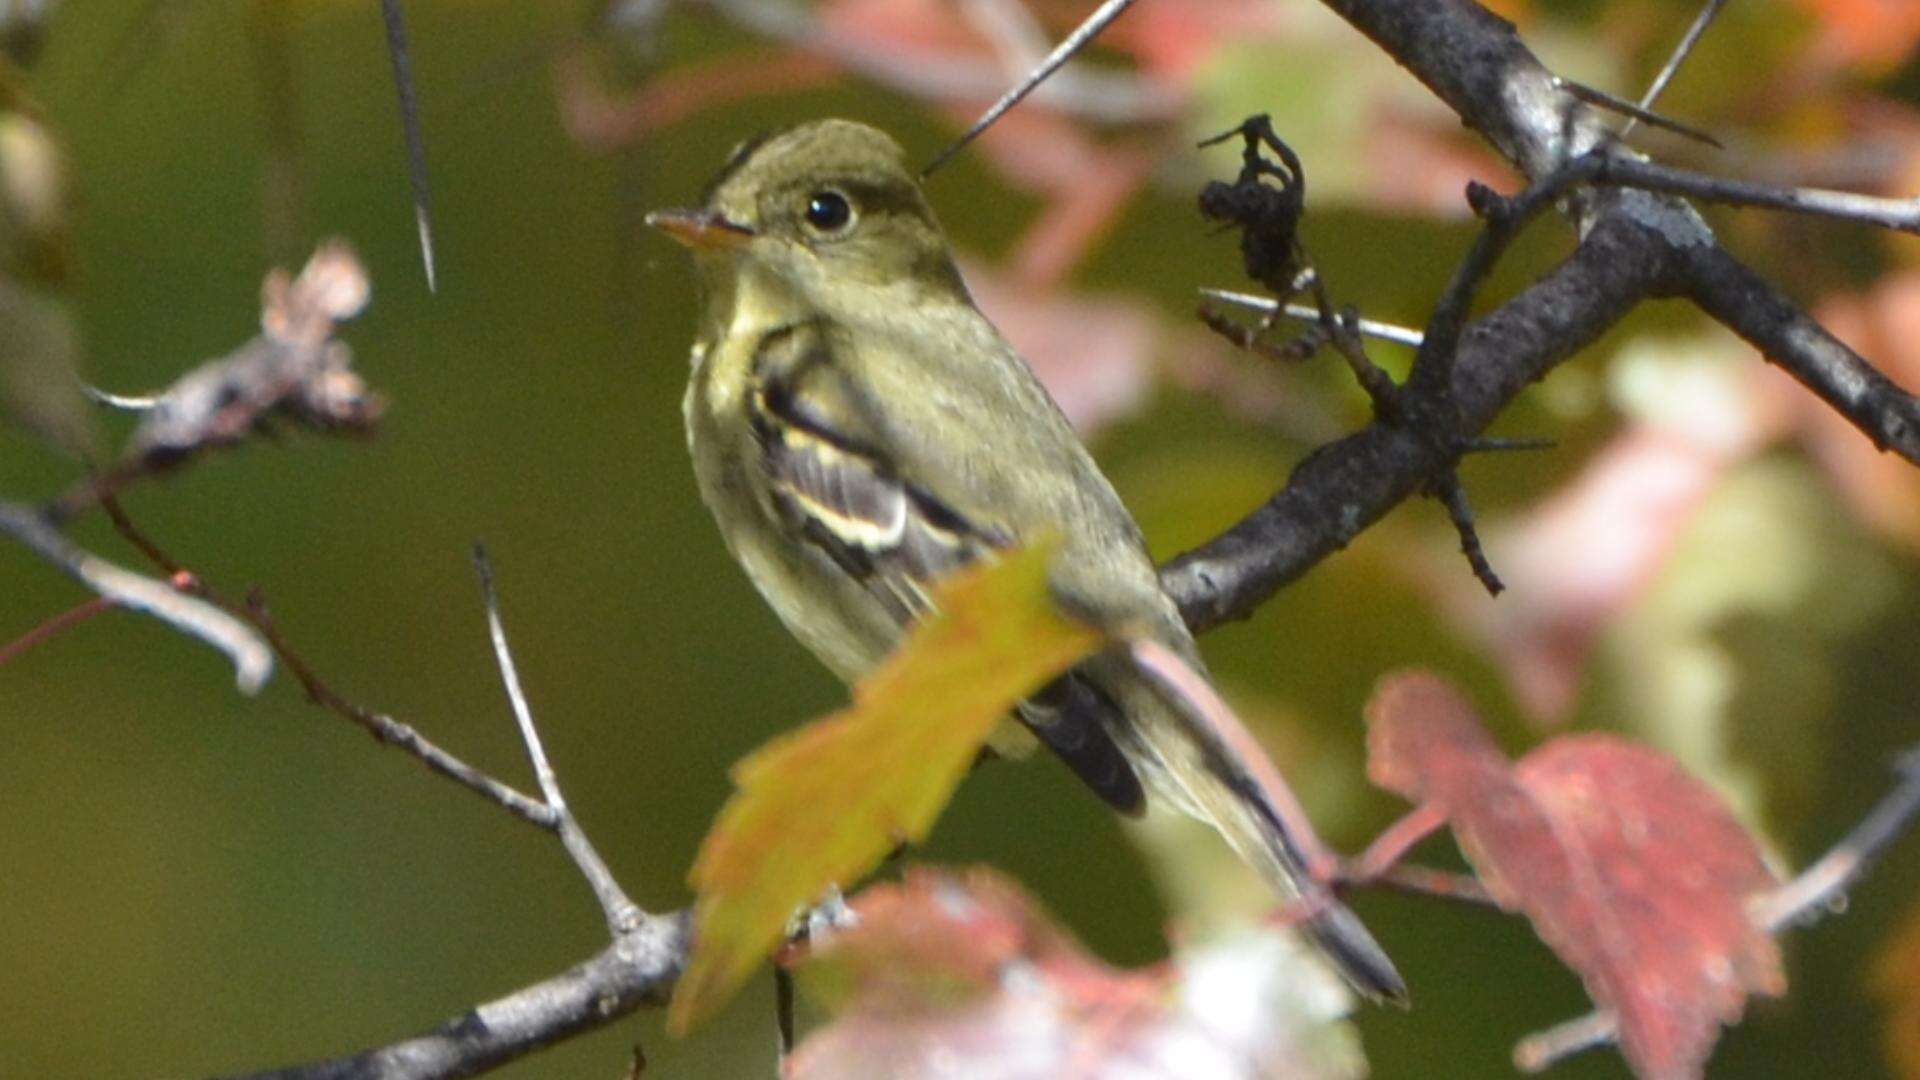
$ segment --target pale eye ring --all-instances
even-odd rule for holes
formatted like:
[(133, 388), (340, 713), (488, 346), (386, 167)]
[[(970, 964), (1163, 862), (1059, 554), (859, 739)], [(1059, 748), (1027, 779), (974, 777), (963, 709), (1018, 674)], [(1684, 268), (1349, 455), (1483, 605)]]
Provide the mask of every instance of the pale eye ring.
[(804, 212), (804, 218), (809, 226), (822, 233), (834, 233), (842, 231), (850, 225), (853, 219), (853, 209), (848, 199), (842, 193), (829, 189), (810, 193)]

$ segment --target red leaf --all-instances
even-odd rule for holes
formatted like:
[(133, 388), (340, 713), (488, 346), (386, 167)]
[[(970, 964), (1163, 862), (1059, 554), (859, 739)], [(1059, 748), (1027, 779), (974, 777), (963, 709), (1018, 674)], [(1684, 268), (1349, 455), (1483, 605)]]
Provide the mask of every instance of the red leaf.
[(1502, 907), (1525, 914), (1544, 941), (1580, 976), (1596, 1004), (1617, 1014), (1624, 1057), (1640, 1077), (1698, 1077), (1722, 1025), (1738, 1020), (1748, 993), (1777, 994), (1785, 989), (1777, 946), (1747, 915), (1748, 898), (1777, 884), (1748, 835), (1717, 796), (1664, 755), (1607, 734), (1556, 738), (1511, 766), (1480, 725), (1470, 705), (1446, 683), (1425, 673), (1406, 673), (1384, 681), (1369, 706), (1369, 775), (1374, 782), (1446, 817), (1466, 857)]

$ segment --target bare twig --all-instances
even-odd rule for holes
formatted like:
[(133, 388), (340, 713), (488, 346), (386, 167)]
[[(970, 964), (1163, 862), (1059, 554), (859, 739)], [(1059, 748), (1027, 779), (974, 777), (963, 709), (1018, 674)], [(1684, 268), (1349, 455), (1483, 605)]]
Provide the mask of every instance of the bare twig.
[(1490, 595), (1498, 596), (1505, 588), (1488, 560), (1478, 534), (1464, 488), (1456, 473), (1450, 472), (1434, 484), (1435, 495), (1443, 504), (1460, 540), (1461, 550), (1475, 576)]
[[(1650, 111), (1725, 4), (1727, 0), (1708, 0), (1639, 102), (1641, 108)], [(1633, 132), (1636, 120), (1630, 116), (1620, 133), (1623, 139)]]
[(262, 687), (273, 669), (272, 653), (260, 636), (231, 614), (203, 600), (181, 594), (171, 585), (117, 566), (79, 547), (61, 533), (43, 513), (16, 504), (0, 502), (0, 530), (116, 606), (151, 616), (224, 652), (234, 664), (238, 688), (251, 695)]
[(4, 666), (39, 644), (55, 636), (62, 631), (118, 606), (114, 601), (104, 596), (98, 596), (43, 621), (13, 640), (0, 645), (0, 666)]
[(520, 682), (499, 612), (492, 569), (483, 545), (476, 544), (472, 555), (480, 581), (490, 638), (504, 685), (534, 774), (564, 847), (599, 901), (611, 934), (616, 938), (636, 927), (644, 915), (622, 889), (571, 812), (560, 788), (557, 775), (548, 759)]
[[(1319, 310), (1314, 306), (1292, 303), (1284, 304), (1274, 298), (1227, 290), (1203, 287), (1198, 290), (1203, 296), (1270, 315), (1276, 315), (1307, 323), (1318, 323), (1321, 317)], [(1353, 324), (1360, 334), (1393, 343), (1417, 348), (1423, 340), (1421, 332), (1416, 329), (1374, 320), (1359, 319)]]
[(1756, 909), (1755, 918), (1772, 933), (1807, 924), (1828, 913), (1892, 843), (1902, 837), (1920, 815), (1920, 745), (1906, 750), (1895, 763), (1898, 782), (1840, 842), (1789, 882), (1769, 894)]
[[(540, 802), (493, 778), (434, 744), (409, 725), (354, 703), (335, 691), (291, 645), (270, 613), (259, 590), (251, 591), (242, 605), (227, 602), (141, 531), (113, 498), (107, 496), (102, 503), (120, 536), (175, 579), (170, 594), (177, 600), (206, 607), (235, 622), (258, 644), (268, 671), (277, 656), (303, 688), (310, 701), (356, 724), (378, 741), (415, 756), (432, 771), (455, 782), (531, 824), (558, 833), (558, 817)], [(188, 590), (196, 595), (188, 596), (178, 590)]]
[(1428, 320), (1409, 380), (1411, 386), (1431, 388), (1443, 397), (1451, 380), (1452, 369), (1461, 334), (1477, 292), (1503, 253), (1526, 225), (1581, 179), (1591, 167), (1568, 166), (1535, 183), (1515, 197), (1507, 198), (1474, 181), (1467, 186), (1468, 203), (1485, 224), (1468, 253), (1458, 266)]
[(1018, 83), (1004, 94), (977, 120), (922, 170), (922, 177), (931, 175), (1007, 112), (1022, 101), (1130, 7), (1135, 0), (1106, 0), (1091, 13)]
[(1582, 101), (1594, 106), (1623, 115), (1631, 122), (1637, 120), (1719, 149), (1724, 149), (1723, 145), (1710, 134), (1599, 89), (1566, 79), (1556, 79), (1558, 87)]
[(1785, 187), (1709, 175), (1626, 156), (1602, 156), (1588, 178), (1591, 182), (1631, 187), (1685, 196), (1728, 205), (1778, 210), (1855, 222), (1920, 235), (1920, 197), (1887, 198), (1808, 187)]
[(278, 657), (301, 684), (311, 701), (355, 723), (384, 745), (395, 747), (418, 759), (432, 771), (487, 799), (524, 821), (550, 831), (559, 832), (559, 817), (546, 805), (497, 780), (439, 747), (410, 725), (350, 701), (332, 689), (292, 647), (268, 611), (259, 592), (250, 593), (244, 610), (249, 621), (262, 632)]
[(1512, 1056), (1515, 1067), (1522, 1072), (1532, 1074), (1541, 1072), (1561, 1061), (1588, 1051), (1611, 1045), (1617, 1037), (1617, 1019), (1611, 1011), (1598, 1011), (1564, 1022), (1545, 1030), (1525, 1037), (1515, 1045)]
[[(292, 648), (255, 592), (241, 612), (262, 637), (261, 654), (279, 656), (315, 703), (356, 723), (383, 743), (405, 750), (437, 773), (488, 799), (521, 819), (558, 834), (600, 900), (613, 941), (604, 952), (562, 974), (476, 1008), (427, 1033), (344, 1058), (252, 1075), (279, 1080), (421, 1080), (474, 1075), (650, 1004), (661, 1003), (684, 964), (691, 945), (691, 922), (687, 913), (649, 914), (628, 900), (567, 809), (555, 775), (540, 742), (513, 666), (483, 555), (476, 552), (482, 571), (490, 634), (533, 767), (549, 805), (518, 792), (447, 753), (406, 724), (354, 704), (332, 690)], [(210, 613), (249, 637), (254, 633), (220, 606), (205, 585), (140, 532), (110, 497), (104, 505), (123, 535), (200, 597), (188, 596), (152, 581), (170, 603)], [(0, 528), (13, 533), (18, 520), (41, 521), (32, 511), (0, 503)], [(43, 523), (38, 528), (63, 542), (65, 537)]]
[(424, 133), (401, 0), (382, 0), (382, 14), (390, 59), (392, 65), (407, 157), (409, 183), (413, 199), (417, 233), (427, 286), (430, 292), (437, 290), (437, 280), (429, 182)]
[(1383, 887), (1480, 907), (1499, 907), (1484, 885), (1471, 875), (1451, 873), (1404, 863), (1404, 858), (1423, 840), (1445, 825), (1445, 814), (1429, 803), (1415, 807), (1377, 835), (1360, 854), (1343, 861), (1334, 880), (1335, 887), (1343, 891), (1360, 887)]
[(1503, 910), (1479, 880), (1470, 874), (1453, 873), (1415, 865), (1394, 865), (1362, 881), (1349, 882), (1343, 879), (1338, 883), (1342, 889), (1358, 885), (1386, 888), (1404, 893), (1439, 899), (1475, 908)]

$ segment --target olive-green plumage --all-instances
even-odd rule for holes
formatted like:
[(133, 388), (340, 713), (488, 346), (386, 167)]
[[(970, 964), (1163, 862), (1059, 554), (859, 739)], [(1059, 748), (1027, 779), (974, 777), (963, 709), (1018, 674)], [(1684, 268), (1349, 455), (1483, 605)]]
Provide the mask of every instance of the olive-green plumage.
[[(1053, 532), (1062, 544), (1050, 573), (1054, 593), (1076, 614), (1123, 635), (1152, 637), (1204, 672), (1193, 640), (1163, 590), (1136, 523), (1027, 365), (974, 306), (953, 263), (948, 243), (894, 141), (869, 126), (829, 119), (743, 145), (709, 188), (704, 208), (656, 213), (650, 220), (694, 249), (705, 300), (684, 407), (696, 478), (729, 549), (790, 630), (844, 680), (856, 680), (885, 658), (928, 604), (927, 586), (938, 577), (1030, 536)], [(1021, 719), (1101, 796), (1124, 812), (1137, 812), (1144, 797), (1159, 797), (1209, 822), (1285, 897), (1297, 894), (1300, 870), (1284, 831), (1239, 757), (1115, 652), (1096, 657), (1022, 706)], [(1389, 961), (1349, 911), (1333, 904), (1308, 926), (1312, 937), (1357, 988), (1373, 997), (1400, 998), (1405, 990)]]

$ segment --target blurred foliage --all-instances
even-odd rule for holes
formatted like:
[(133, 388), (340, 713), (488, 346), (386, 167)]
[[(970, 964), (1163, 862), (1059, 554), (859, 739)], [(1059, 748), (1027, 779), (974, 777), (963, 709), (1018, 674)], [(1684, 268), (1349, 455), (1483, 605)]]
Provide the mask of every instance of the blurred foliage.
[[(422, 284), (384, 36), (373, 2), (175, 1), (54, 7), (1, 104), (55, 142), (69, 210), (26, 258), (9, 208), (6, 280), (60, 307), (79, 355), (47, 351), (5, 408), (46, 428), (80, 423), (70, 371), (117, 392), (152, 390), (255, 332), (260, 274), (337, 233), (357, 244), (375, 282), (372, 308), (345, 336), (392, 408), (377, 442), (266, 441), (128, 493), (129, 512), (194, 569), (232, 592), (259, 583), (287, 632), (346, 696), (396, 714), (499, 776), (520, 777), (520, 751), (492, 669), (465, 550), (479, 536), (494, 550), (521, 669), (573, 807), (636, 900), (655, 909), (685, 904), (684, 873), (726, 792), (729, 762), (845, 695), (779, 628), (724, 553), (690, 482), (678, 410), (695, 302), (681, 254), (639, 230), (643, 209), (688, 202), (736, 140), (768, 126), (837, 113), (882, 124), (925, 160), (954, 132), (956, 115), (887, 85), (801, 64), (715, 17), (674, 8), (648, 40), (577, 42), (595, 5), (420, 0), (407, 4), (436, 192), (441, 291)], [(1613, 358), (1646, 343), (1707, 339), (1690, 308), (1647, 307), (1514, 405), (1498, 432), (1556, 438), (1554, 451), (1471, 460), (1462, 475), (1489, 529), (1529, 540), (1502, 557), (1542, 569), (1496, 602), (1474, 597), (1438, 508), (1412, 502), (1204, 649), (1335, 842), (1356, 848), (1404, 806), (1364, 784), (1359, 709), (1382, 672), (1419, 663), (1468, 687), (1501, 744), (1522, 751), (1548, 727), (1620, 730), (1653, 741), (1740, 794), (1743, 811), (1796, 866), (1838, 836), (1884, 787), (1892, 749), (1912, 739), (1920, 618), (1912, 538), (1889, 508), (1911, 476), (1881, 485), (1792, 386), (1739, 392), (1739, 439), (1712, 438), (1722, 398), (1687, 398), (1677, 427), (1699, 436), (1655, 456), (1621, 454), (1653, 424), (1609, 376)], [(219, 657), (146, 621), (113, 613), (68, 630), (0, 670), (0, 819), (0, 995), (32, 1004), (0, 1021), (7, 1074), (100, 1077), (205, 1074), (339, 1053), (417, 1029), (568, 965), (601, 945), (602, 920), (556, 844), (308, 706), (288, 679), (241, 700)], [(1366, 405), (1336, 362), (1274, 370), (1194, 331), (1194, 287), (1241, 284), (1233, 238), (1206, 234), (1191, 203), (1200, 179), (1232, 168), (1231, 150), (1191, 153), (1190, 138), (1261, 107), (1304, 152), (1311, 200), (1302, 235), (1337, 296), (1371, 317), (1419, 323), (1473, 233), (1457, 194), (1469, 175), (1505, 184), (1506, 171), (1386, 57), (1310, 3), (1139, 4), (1104, 62), (1174, 97), (1172, 112), (1128, 124), (1068, 122), (1031, 108), (931, 182), (928, 192), (962, 251), (1028, 301), (1123, 300), (1148, 329), (1110, 346), (1145, 385), (1118, 394), (1110, 368), (1036, 353), (1065, 402), (1102, 403), (1095, 447), (1163, 556), (1214, 533), (1263, 498), (1313, 444), (1364, 419)], [(1730, 144), (1724, 156), (1646, 133), (1663, 156), (1741, 175), (1911, 195), (1920, 174), (1920, 71), (1903, 5), (1844, 0), (1733, 4), (1662, 106)], [(1356, 901), (1413, 986), (1414, 1011), (1364, 1011), (1357, 1025), (1376, 1076), (1504, 1075), (1511, 1036), (1584, 1011), (1581, 989), (1520, 922), (1381, 894)], [(1160, 957), (1169, 910), (1117, 822), (1050, 760), (973, 774), (918, 858), (992, 864), (1017, 879), (1107, 962), (1132, 967)], [(1912, 948), (1879, 955), (1920, 887), (1911, 842), (1861, 888), (1846, 916), (1786, 941), (1791, 994), (1756, 1006), (1718, 1048), (1714, 1075), (1890, 1076), (1880, 987), (1914, 986)], [(1872, 287), (1920, 258), (1920, 242), (1827, 222), (1711, 211), (1730, 243), (1809, 304), (1844, 292), (1873, 325), (1897, 326), (1904, 292)], [(657, 1076), (766, 1076), (775, 1054), (770, 992), (754, 983), (725, 1016), (676, 1041), (652, 1012), (550, 1050), (500, 1076), (606, 1077), (640, 1039)], [(1695, 13), (1680, 0), (1509, 0), (1497, 6), (1566, 73), (1633, 95)], [(0, 640), (86, 599), (58, 572), (0, 543)], [(838, 2), (818, 9), (836, 31), (971, 41), (953, 5)], [(47, 498), (73, 482), (73, 457), (0, 425), (0, 498)], [(1554, 717), (1524, 695), (1511, 641), (1549, 644), (1570, 694)], [(1486, 291), (1497, 299), (1553, 264), (1570, 238), (1547, 223), (1523, 237)], [(1696, 483), (1637, 518), (1645, 543), (1611, 543), (1629, 517), (1578, 501), (1583, 491), (1659, 492), (1680, 467)], [(623, 138), (582, 141), (568, 117), (634, 99), (653, 110)], [(551, 75), (560, 55), (585, 56), (602, 101)], [(139, 559), (92, 517), (75, 536), (130, 565)], [(1126, 167), (1138, 186), (1091, 195), (1074, 178)], [(0, 387), (22, 370), (13, 329), (0, 342)], [(1034, 4), (1055, 33), (1087, 4)], [(1556, 1075), (1618, 1076), (1603, 1054)], [(1458, 858), (1438, 840), (1419, 854), (1443, 866)], [(763, 71), (757, 90), (716, 74)]]

